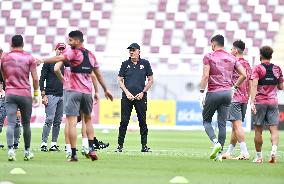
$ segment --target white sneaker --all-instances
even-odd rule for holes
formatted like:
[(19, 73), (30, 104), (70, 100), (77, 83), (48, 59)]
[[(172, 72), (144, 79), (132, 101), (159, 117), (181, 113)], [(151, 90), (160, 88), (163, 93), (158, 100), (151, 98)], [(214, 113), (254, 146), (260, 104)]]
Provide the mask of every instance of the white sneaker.
[(232, 159), (232, 154), (226, 152), (226, 154), (225, 152), (222, 156), (222, 159)]
[(8, 161), (16, 161), (16, 155), (13, 149), (9, 149), (8, 154)]
[(67, 161), (70, 161), (71, 159), (71, 152), (66, 152), (66, 157)]
[(34, 158), (34, 154), (33, 153), (29, 151), (25, 151), (24, 156), (24, 161), (28, 161)]
[(210, 159), (215, 159), (217, 154), (218, 154), (219, 151), (221, 151), (222, 147), (220, 143), (216, 143), (218, 144), (215, 144), (210, 155)]
[(81, 154), (87, 158), (89, 158), (88, 152), (89, 154), (89, 148), (88, 148), (84, 146), (82, 148)]
[(260, 158), (256, 157), (253, 161), (253, 163), (262, 164), (263, 162), (263, 158), (261, 156)]
[(249, 154), (240, 154), (240, 155), (233, 159), (238, 160), (249, 160), (250, 156)]

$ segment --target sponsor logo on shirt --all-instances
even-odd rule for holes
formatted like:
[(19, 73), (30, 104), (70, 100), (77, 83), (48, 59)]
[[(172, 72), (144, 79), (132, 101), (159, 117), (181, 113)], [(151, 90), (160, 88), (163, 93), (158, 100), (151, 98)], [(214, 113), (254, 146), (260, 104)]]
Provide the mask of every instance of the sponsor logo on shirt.
[(140, 65), (140, 69), (143, 69), (144, 67), (144, 65)]

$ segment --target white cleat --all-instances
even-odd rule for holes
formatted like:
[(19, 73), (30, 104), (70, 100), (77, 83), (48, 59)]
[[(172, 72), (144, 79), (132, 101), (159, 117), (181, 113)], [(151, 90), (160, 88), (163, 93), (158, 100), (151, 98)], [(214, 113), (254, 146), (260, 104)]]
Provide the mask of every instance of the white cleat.
[(263, 158), (262, 157), (258, 158), (256, 157), (253, 161), (253, 163), (260, 164), (264, 163), (263, 162)]
[(16, 161), (16, 155), (13, 149), (10, 149), (8, 152), (8, 161)]
[(236, 160), (249, 160), (250, 156), (249, 154), (241, 154), (235, 158), (233, 159)]
[(232, 159), (232, 157), (233, 159), (232, 154), (230, 154), (226, 152), (226, 154), (225, 152), (222, 156), (222, 159)]
[(24, 161), (28, 161), (34, 158), (34, 154), (32, 152), (28, 151), (29, 152), (25, 152), (24, 155)]

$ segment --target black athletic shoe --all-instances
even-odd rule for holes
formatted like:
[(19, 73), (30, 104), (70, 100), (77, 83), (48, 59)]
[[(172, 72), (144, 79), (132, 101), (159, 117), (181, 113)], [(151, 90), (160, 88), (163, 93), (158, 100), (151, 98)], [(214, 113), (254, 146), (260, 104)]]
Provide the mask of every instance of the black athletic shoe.
[(0, 144), (0, 148), (4, 148), (4, 145)]
[(94, 149), (96, 150), (103, 149), (109, 147), (109, 143), (105, 143), (101, 141), (98, 141), (99, 145), (97, 147), (94, 143)]
[(41, 151), (44, 152), (48, 152), (47, 146), (41, 146)]
[(54, 145), (50, 147), (49, 151), (55, 151), (59, 152), (60, 151), (59, 146), (55, 145)]
[(78, 159), (77, 155), (74, 155), (73, 157), (72, 155), (70, 159), (67, 160), (70, 162), (77, 162), (78, 160)]
[(123, 150), (123, 146), (122, 145), (118, 145), (118, 146), (115, 152), (122, 152)]
[(13, 145), (13, 149), (19, 149), (19, 147), (18, 143), (14, 143)]
[(146, 146), (148, 145), (143, 145), (145, 146), (142, 146), (141, 152), (151, 152), (149, 147)]

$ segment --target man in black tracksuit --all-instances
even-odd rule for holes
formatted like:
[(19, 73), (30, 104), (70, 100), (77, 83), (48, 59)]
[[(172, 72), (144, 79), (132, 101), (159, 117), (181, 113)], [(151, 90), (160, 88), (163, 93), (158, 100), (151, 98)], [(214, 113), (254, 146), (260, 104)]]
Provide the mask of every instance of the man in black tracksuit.
[[(42, 102), (45, 106), (45, 110), (46, 116), (45, 123), (43, 127), (42, 136), (41, 151), (48, 152), (47, 144), (49, 133), (52, 125), (52, 138), (50, 147), (49, 151), (60, 151), (57, 144), (57, 140), (59, 135), (60, 129), (60, 125), (62, 121), (63, 113), (63, 85), (54, 72), (54, 68), (55, 64), (44, 64), (41, 71), (41, 76), (39, 81), (42, 98)], [(61, 54), (66, 47), (64, 43), (57, 43), (55, 50), (57, 55)], [(62, 65), (61, 71), (62, 73), (64, 69)]]
[[(118, 143), (117, 152), (122, 152), (124, 140), (131, 113), (133, 106), (134, 106), (137, 114), (140, 128), (141, 141), (142, 147), (141, 152), (149, 152), (150, 148), (147, 145), (147, 140), (148, 130), (146, 122), (147, 100), (147, 92), (153, 83), (153, 73), (149, 61), (140, 58), (140, 47), (137, 43), (133, 43), (128, 47), (130, 56), (128, 60), (124, 61), (121, 66), (118, 76), (119, 87), (123, 90), (122, 94), (121, 105), (121, 120), (119, 130)], [(146, 76), (148, 81), (145, 86)]]

